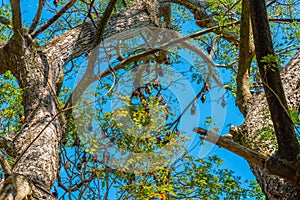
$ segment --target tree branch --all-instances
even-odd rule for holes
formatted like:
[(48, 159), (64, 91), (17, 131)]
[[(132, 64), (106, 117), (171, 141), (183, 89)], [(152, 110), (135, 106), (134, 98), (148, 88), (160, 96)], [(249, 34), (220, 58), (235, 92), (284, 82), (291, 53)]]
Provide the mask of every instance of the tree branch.
[(21, 37), (20, 37), (22, 33), (21, 31), (22, 27), (22, 19), (21, 15), (20, 0), (10, 0), (10, 2), (12, 10), (12, 18), (14, 34), (17, 35), (18, 35), (18, 39), (21, 39)]
[(43, 25), (38, 29), (35, 32), (31, 33), (31, 36), (33, 39), (39, 35), (37, 34), (39, 34), (44, 31), (50, 26), (58, 19), (70, 8), (75, 4), (76, 0), (72, 0), (60, 10), (50, 19)]
[(94, 48), (101, 43), (103, 37), (103, 33), (110, 17), (114, 8), (116, 4), (117, 0), (110, 0), (104, 12), (97, 25), (96, 34), (93, 45), (92, 44), (92, 49)]
[[(67, 108), (72, 106), (77, 103), (80, 97), (88, 86), (95, 81), (99, 80), (121, 69), (125, 66), (131, 63), (139, 60), (155, 53), (163, 49), (167, 49), (175, 45), (180, 44), (184, 46), (182, 47), (188, 48), (198, 54), (209, 66), (210, 71), (211, 71), (210, 75), (212, 76), (219, 86), (223, 88), (223, 85), (218, 79), (212, 71), (212, 67), (216, 66), (209, 56), (205, 55), (202, 50), (196, 48), (192, 48), (192, 46), (185, 42), (187, 40), (193, 37), (197, 37), (204, 34), (208, 33), (217, 27), (210, 28), (212, 29), (197, 32), (193, 34), (176, 39), (170, 42), (167, 42), (156, 48), (145, 51), (132, 56), (123, 60), (117, 65), (111, 69), (107, 70), (100, 74), (96, 75), (94, 73), (90, 73), (91, 69), (90, 69), (88, 74), (87, 71), (73, 92), (70, 96), (65, 106)], [(88, 64), (88, 68), (91, 68), (90, 61)], [(235, 22), (228, 25), (235, 24)]]
[[(194, 47), (193, 49), (192, 46), (185, 42), (187, 40), (191, 38), (200, 36), (210, 32), (215, 29), (221, 27), (213, 27), (211, 28), (203, 31), (199, 31), (190, 35), (185, 36), (180, 38), (178, 38), (170, 42), (167, 42), (156, 48), (145, 51), (134, 55), (121, 61), (120, 63), (111, 69), (107, 70), (100, 74), (96, 75), (90, 73), (85, 75), (75, 89), (71, 95), (65, 107), (66, 108), (72, 105), (71, 100), (74, 104), (75, 103), (79, 100), (79, 98), (83, 93), (86, 88), (92, 83), (97, 80), (99, 80), (103, 78), (112, 73), (112, 71), (117, 71), (127, 65), (131, 63), (139, 60), (160, 51), (163, 49), (166, 50), (171, 47), (175, 45), (181, 44), (182, 45), (186, 48), (188, 48), (200, 55), (203, 60), (211, 67), (216, 66), (212, 60), (199, 49)], [(214, 73), (210, 73), (216, 81), (218, 85), (223, 86), (223, 84), (219, 82), (218, 81), (217, 77), (214, 76)], [(238, 22), (234, 22), (227, 25), (232, 25)]]
[(92, 83), (105, 77), (121, 69), (127, 65), (133, 62), (139, 61), (143, 58), (153, 54), (161, 50), (162, 49), (153, 49), (146, 51), (132, 56), (123, 60), (117, 65), (111, 69), (106, 70), (102, 73), (96, 75), (94, 74), (85, 74), (85, 75), (81, 80), (70, 96), (65, 107), (66, 108), (67, 108), (77, 103), (80, 97), (88, 86)]
[[(280, 75), (278, 62), (275, 58), (268, 19), (266, 8), (265, 1), (250, 0), (251, 20), (254, 37), (255, 51), (259, 69), (270, 111), (271, 117), (273, 123), (278, 144), (278, 155), (283, 159), (287, 159), (288, 161), (292, 161), (296, 160), (299, 153), (299, 144), (297, 140), (293, 123), (289, 115), (287, 103)], [(270, 60), (267, 62), (263, 60)]]
[(196, 127), (192, 130), (200, 135), (200, 138), (217, 145), (230, 151), (244, 158), (251, 163), (252, 163), (260, 167), (264, 168), (264, 164), (267, 157), (263, 155), (244, 146), (234, 142), (230, 137), (232, 137), (231, 135), (227, 135), (221, 136), (211, 132), (199, 127)]
[(39, 0), (39, 3), (37, 12), (34, 18), (33, 22), (30, 27), (29, 30), (29, 34), (31, 34), (34, 30), (38, 24), (40, 20), (41, 15), (43, 8), (44, 4), (46, 0)]
[(11, 142), (6, 139), (2, 137), (0, 137), (0, 148), (5, 149), (5, 151), (6, 151), (8, 155), (13, 156), (12, 146), (12, 142)]
[(181, 46), (188, 49), (192, 51), (201, 57), (206, 64), (207, 64), (208, 68), (208, 75), (212, 77), (212, 78), (220, 88), (222, 88), (226, 89), (223, 84), (217, 76), (215, 72), (214, 71), (215, 69), (213, 68), (217, 67), (221, 67), (213, 61), (210, 56), (206, 55), (202, 50), (192, 45), (186, 41), (184, 41), (180, 43)]
[(228, 134), (221, 136), (211, 132), (199, 127), (194, 127), (193, 131), (199, 134), (201, 139), (205, 140), (228, 150), (242, 157), (251, 163), (263, 169), (269, 173), (275, 175), (279, 176), (287, 180), (291, 183), (295, 185), (300, 190), (300, 183), (299, 185), (300, 177), (298, 171), (299, 171), (300, 161), (294, 162), (287, 162), (275, 156), (269, 157), (263, 155), (253, 150), (232, 141), (232, 135)]
[(6, 176), (9, 175), (13, 174), (12, 173), (12, 170), (10, 166), (4, 156), (2, 152), (0, 150), (0, 164)]
[[(96, 29), (91, 21), (82, 25), (70, 30), (51, 41), (47, 43), (43, 50), (47, 55), (49, 57), (53, 58), (57, 61), (59, 66), (64, 66), (68, 62), (74, 58), (78, 57), (83, 54), (90, 50), (94, 42), (95, 37), (96, 33)], [(139, 28), (146, 27), (152, 23), (147, 11), (143, 6), (139, 5), (128, 9), (123, 12), (112, 15), (102, 35), (103, 39), (118, 35), (128, 30), (133, 30)], [(98, 24), (99, 19), (94, 21)]]
[(250, 11), (249, 4), (248, 0), (243, 0), (242, 3), (242, 12), (240, 28), (240, 36), (239, 55), (238, 72), (236, 81), (237, 83), (237, 88), (236, 103), (239, 109), (245, 117), (247, 113), (248, 108), (247, 107), (247, 103), (250, 97), (252, 96), (250, 92), (250, 77), (249, 70), (250, 72), (250, 67), (254, 53), (254, 46), (252, 42), (251, 41), (250, 18)]
[(282, 22), (285, 23), (300, 22), (300, 19), (286, 18), (281, 18), (283, 19), (277, 18), (269, 18), (269, 21), (276, 22), (280, 22), (278, 23)]
[[(171, 2), (183, 6), (193, 13), (195, 20), (196, 24), (200, 27), (205, 28), (210, 28), (218, 25), (217, 24), (206, 12), (206, 8), (210, 5), (208, 3), (204, 1), (190, 0), (161, 0), (161, 2)], [(229, 32), (227, 32), (224, 30), (219, 29), (215, 29), (213, 32), (217, 34), (223, 36), (221, 37), (236, 45), (238, 44), (238, 36), (233, 33)]]

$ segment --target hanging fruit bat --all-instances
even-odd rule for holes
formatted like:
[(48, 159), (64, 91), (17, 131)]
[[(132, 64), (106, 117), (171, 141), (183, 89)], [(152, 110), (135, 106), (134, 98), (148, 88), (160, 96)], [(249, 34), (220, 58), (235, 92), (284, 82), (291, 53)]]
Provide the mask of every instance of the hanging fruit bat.
[(56, 8), (59, 4), (58, 0), (53, 0), (53, 3)]
[(139, 97), (141, 93), (141, 89), (139, 88), (135, 89), (135, 90), (132, 95), (133, 98), (133, 96), (137, 98)]
[(93, 162), (99, 162), (96, 152), (95, 154), (94, 152), (93, 159), (92, 158)]
[(206, 99), (206, 94), (203, 94), (200, 99), (202, 103), (205, 103)]
[(151, 86), (148, 84), (146, 84), (145, 89), (145, 93), (147, 94), (151, 94)]
[(76, 136), (75, 141), (74, 139), (73, 147), (76, 146), (80, 146), (80, 141), (81, 143), (79, 136)]
[(81, 163), (85, 163), (86, 161), (86, 154), (84, 153), (82, 158), (81, 159)]
[(208, 86), (208, 83), (204, 82), (203, 89), (204, 93), (205, 92), (210, 90), (209, 84)]
[(227, 104), (224, 97), (222, 97), (221, 107), (222, 105), (223, 109)]
[(165, 63), (166, 65), (170, 65), (171, 63), (169, 58), (167, 57), (165, 61)]
[(160, 65), (157, 69), (157, 74), (162, 77), (164, 76), (164, 72), (162, 68), (161, 67)]
[(191, 109), (191, 115), (195, 115), (196, 111), (196, 107), (193, 102)]
[(160, 85), (159, 80), (158, 78), (155, 78), (153, 83), (153, 87), (156, 89), (158, 89), (159, 85)]

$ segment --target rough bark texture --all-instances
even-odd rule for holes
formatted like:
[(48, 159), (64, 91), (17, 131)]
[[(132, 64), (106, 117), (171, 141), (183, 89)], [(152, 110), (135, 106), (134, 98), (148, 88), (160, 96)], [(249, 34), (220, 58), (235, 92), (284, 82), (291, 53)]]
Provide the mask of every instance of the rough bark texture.
[[(20, 131), (13, 136), (12, 141), (12, 153), (16, 161), (12, 169), (12, 174), (1, 183), (0, 199), (14, 199), (18, 200), (27, 199), (56, 199), (49, 192), (56, 178), (58, 166), (58, 146), (61, 139), (65, 124), (62, 116), (58, 114), (60, 112), (56, 92), (56, 83), (63, 66), (72, 59), (79, 56), (87, 51), (91, 46), (94, 40), (96, 30), (92, 23), (88, 23), (71, 30), (59, 36), (44, 47), (39, 47), (32, 42), (25, 34), (15, 36), (6, 44), (0, 48), (0, 63), (1, 73), (9, 69), (17, 78), (20, 86), (23, 90), (23, 99), (24, 113), (26, 117), (25, 121)], [(138, 1), (134, 7), (123, 12), (112, 16), (102, 37), (106, 38), (118, 34), (122, 32), (155, 24), (155, 17), (156, 13), (153, 7), (154, 2), (144, 1)]]
[[(265, 95), (264, 93), (252, 97), (249, 102), (248, 105), (250, 109), (246, 117), (244, 124), (239, 128), (240, 132), (240, 137), (234, 140), (240, 141), (244, 145), (249, 147), (265, 155), (273, 155), (277, 149), (277, 144), (274, 132), (271, 128), (272, 124)], [(296, 187), (279, 177), (272, 175), (250, 163), (251, 168), (268, 199), (300, 199), (300, 191), (296, 189)], [(298, 52), (281, 72), (281, 74), (283, 85), (287, 98), (288, 106), (300, 111), (300, 89), (299, 85), (300, 81), (300, 52)]]
[[(79, 56), (91, 48), (96, 30), (91, 23), (71, 30), (59, 36), (42, 48), (36, 48), (27, 37), (18, 35), (10, 40), (4, 47), (0, 43), (0, 74), (10, 69), (18, 79), (20, 86), (24, 89), (23, 102), (26, 119), (21, 129), (12, 140), (11, 153), (17, 161), (13, 168), (13, 174), (1, 183), (0, 199), (56, 199), (48, 192), (56, 177), (58, 161), (58, 145), (61, 138), (64, 126), (64, 121), (62, 117), (53, 118), (59, 111), (56, 97), (56, 81), (63, 66), (72, 59)], [(262, 128), (271, 126), (272, 122), (267, 107), (267, 103), (263, 93), (252, 97), (249, 102), (249, 110), (244, 124), (239, 128), (240, 133), (234, 140), (257, 151), (266, 155), (272, 155), (276, 149), (276, 137), (263, 137), (268, 132)], [(104, 38), (121, 33), (127, 30), (157, 24), (155, 17), (156, 13), (154, 3), (146, 0), (147, 5), (140, 1), (133, 8), (112, 16), (103, 36)], [(252, 169), (268, 199), (300, 199), (300, 193), (293, 185), (250, 164)], [(281, 73), (284, 88), (289, 105), (300, 111), (300, 89), (299, 85), (300, 63), (300, 51)], [(197, 24), (202, 27), (211, 27), (216, 24), (209, 19), (205, 12), (206, 2), (199, 3), (193, 0), (174, 0), (173, 2), (185, 6), (194, 14)], [(235, 44), (238, 37), (229, 33), (223, 33), (224, 37)], [(162, 2), (172, 2), (169, 0), (162, 0)]]
[[(36, 199), (46, 198), (51, 199), (48, 192), (56, 177), (58, 161), (58, 146), (61, 136), (63, 123), (60, 117), (52, 120), (58, 111), (58, 105), (56, 100), (55, 85), (60, 68), (54, 68), (52, 60), (48, 61), (43, 52), (31, 45), (25, 40), (19, 41), (12, 38), (3, 49), (4, 49), (3, 55), (9, 65), (7, 66), (17, 78), (20, 86), (23, 90), (23, 99), (24, 113), (26, 119), (20, 131), (16, 133), (13, 139), (12, 153), (16, 160), (12, 169), (13, 174), (5, 180), (1, 193), (1, 199), (9, 199), (13, 197), (20, 200), (28, 196), (28, 198), (32, 197)], [(39, 188), (34, 191), (33, 188)]]

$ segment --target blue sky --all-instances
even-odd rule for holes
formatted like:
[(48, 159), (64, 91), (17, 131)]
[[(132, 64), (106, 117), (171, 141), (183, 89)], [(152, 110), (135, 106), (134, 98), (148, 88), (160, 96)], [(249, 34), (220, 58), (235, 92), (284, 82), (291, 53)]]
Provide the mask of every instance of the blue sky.
[[(220, 123), (219, 126), (222, 127), (220, 134), (224, 134), (229, 133), (229, 128), (228, 124), (236, 125), (240, 125), (243, 121), (243, 117), (235, 105), (234, 98), (231, 96), (226, 95), (227, 106), (224, 108), (217, 104), (214, 110), (215, 116), (213, 119), (216, 123)], [(243, 180), (251, 180), (255, 179), (255, 178), (249, 168), (249, 166), (245, 160), (234, 154), (227, 151), (227, 150), (217, 147), (213, 147), (208, 154), (209, 156), (214, 155), (218, 155), (224, 162), (222, 167), (230, 169), (235, 171), (235, 175), (241, 176)], [(24, 10), (23, 15), (25, 21), (30, 23), (35, 14), (35, 10), (37, 7), (37, 1), (32, 2), (32, 1), (27, 0), (22, 2), (23, 10)], [(207, 114), (206, 110), (209, 103), (203, 104), (198, 104), (200, 112), (199, 114), (201, 119), (199, 125), (202, 126)], [(189, 31), (197, 25), (194, 24), (186, 24), (183, 27), (183, 34)], [(193, 154), (196, 158), (201, 153), (193, 151)], [(218, 94), (217, 90), (215, 94), (210, 94), (210, 97), (214, 97)], [(211, 112), (211, 108), (212, 107), (208, 108), (208, 112)], [(230, 74), (226, 73), (222, 76), (227, 76)], [(8, 3), (8, 1), (4, 0), (4, 3)], [(203, 152), (200, 156), (204, 156)]]

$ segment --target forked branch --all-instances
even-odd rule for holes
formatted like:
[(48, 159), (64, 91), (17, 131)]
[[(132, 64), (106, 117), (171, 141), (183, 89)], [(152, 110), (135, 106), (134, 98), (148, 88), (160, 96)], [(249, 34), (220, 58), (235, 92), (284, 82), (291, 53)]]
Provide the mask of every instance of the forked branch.
[(42, 32), (44, 31), (50, 26), (57, 20), (69, 9), (75, 4), (76, 0), (72, 0), (67, 4), (60, 10), (51, 18), (43, 25), (35, 31), (36, 32), (31, 33), (31, 37), (34, 39), (36, 37)]

